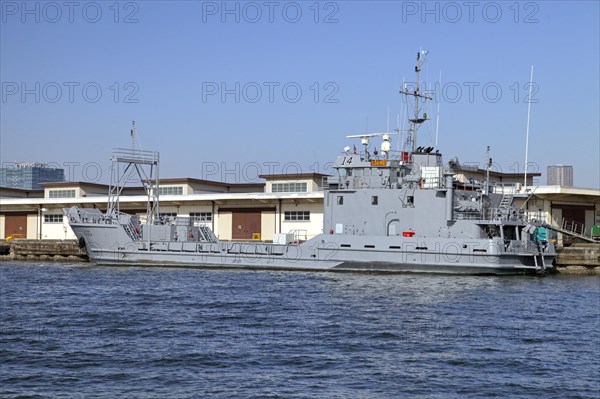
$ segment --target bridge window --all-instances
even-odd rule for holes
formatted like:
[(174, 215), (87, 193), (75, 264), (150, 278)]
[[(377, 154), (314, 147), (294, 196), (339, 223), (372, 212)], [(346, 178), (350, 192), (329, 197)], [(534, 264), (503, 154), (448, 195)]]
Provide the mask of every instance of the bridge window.
[(378, 196), (371, 196), (371, 204), (374, 205), (378, 205)]
[(343, 196), (338, 196), (337, 199), (337, 204), (339, 205), (343, 205)]

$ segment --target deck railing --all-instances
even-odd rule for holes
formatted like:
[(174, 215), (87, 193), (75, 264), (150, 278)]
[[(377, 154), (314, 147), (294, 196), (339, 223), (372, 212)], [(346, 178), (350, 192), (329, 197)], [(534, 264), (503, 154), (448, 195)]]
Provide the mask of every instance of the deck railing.
[(501, 194), (515, 194), (519, 193), (520, 189), (520, 184), (518, 183), (490, 183), (490, 190), (492, 193)]
[(561, 226), (562, 230), (573, 233), (573, 234), (578, 235), (586, 235), (586, 228), (584, 224), (582, 223), (567, 219), (563, 218), (561, 222)]
[(459, 212), (454, 213), (456, 220), (474, 220), (497, 221), (526, 221), (527, 219), (524, 210), (505, 208), (488, 208), (481, 212), (477, 211)]

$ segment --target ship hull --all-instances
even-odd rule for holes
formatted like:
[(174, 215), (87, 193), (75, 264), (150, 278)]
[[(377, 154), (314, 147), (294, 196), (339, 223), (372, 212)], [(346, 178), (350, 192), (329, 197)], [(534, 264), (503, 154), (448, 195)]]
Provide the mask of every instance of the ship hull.
[(390, 237), (386, 236), (370, 238), (370, 244), (363, 244), (364, 237), (337, 235), (320, 235), (304, 243), (283, 245), (259, 242), (181, 242), (175, 241), (157, 242), (131, 241), (109, 241), (115, 234), (114, 229), (92, 225), (74, 225), (73, 229), (86, 249), (91, 261), (100, 265), (213, 268), (265, 270), (354, 272), (384, 273), (402, 273), (406, 272), (487, 275), (544, 274), (554, 263), (553, 249), (544, 254), (544, 259), (532, 252), (520, 251), (506, 252), (502, 246), (491, 240), (465, 240), (419, 237)]
[(493, 265), (473, 265), (411, 264), (375, 262), (342, 262), (336, 265), (301, 263), (295, 267), (287, 264), (250, 262), (246, 263), (233, 263), (223, 262), (219, 263), (217, 259), (208, 259), (204, 261), (199, 261), (192, 259), (182, 259), (177, 253), (167, 259), (162, 256), (147, 256), (138, 258), (132, 257), (126, 260), (117, 260), (106, 258), (100, 258), (93, 260), (95, 264), (107, 266), (137, 266), (160, 267), (172, 267), (214, 269), (232, 269), (293, 271), (312, 272), (344, 272), (367, 273), (426, 273), (480, 275), (536, 275), (543, 274), (541, 270), (530, 267), (524, 268), (517, 265), (511, 266)]

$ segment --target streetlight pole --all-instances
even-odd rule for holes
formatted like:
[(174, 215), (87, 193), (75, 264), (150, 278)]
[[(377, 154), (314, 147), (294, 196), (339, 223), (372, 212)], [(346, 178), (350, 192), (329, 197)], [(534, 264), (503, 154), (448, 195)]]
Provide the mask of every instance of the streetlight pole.
[(42, 238), (42, 212), (48, 211), (47, 210), (47, 209), (40, 206), (38, 209), (38, 221), (39, 225), (38, 232), (38, 240), (41, 240)]

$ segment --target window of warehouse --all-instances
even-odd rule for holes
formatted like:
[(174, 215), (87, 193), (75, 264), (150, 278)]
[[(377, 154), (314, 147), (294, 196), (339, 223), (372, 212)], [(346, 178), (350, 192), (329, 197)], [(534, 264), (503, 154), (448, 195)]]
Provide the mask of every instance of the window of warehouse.
[(190, 215), (191, 220), (197, 222), (201, 222), (212, 221), (212, 213), (210, 212), (191, 212)]
[(183, 187), (181, 186), (169, 186), (165, 187), (159, 187), (159, 195), (183, 195)]
[(49, 198), (75, 198), (75, 191), (77, 190), (49, 190)]
[(310, 221), (310, 212), (308, 211), (285, 211), (284, 214), (284, 220), (287, 221)]
[(270, 190), (274, 193), (281, 192), (307, 192), (307, 183), (305, 182), (302, 183), (298, 182), (294, 182), (290, 183), (273, 183)]
[(59, 214), (51, 214), (49, 215), (44, 215), (44, 223), (62, 223), (63, 221), (63, 215)]

